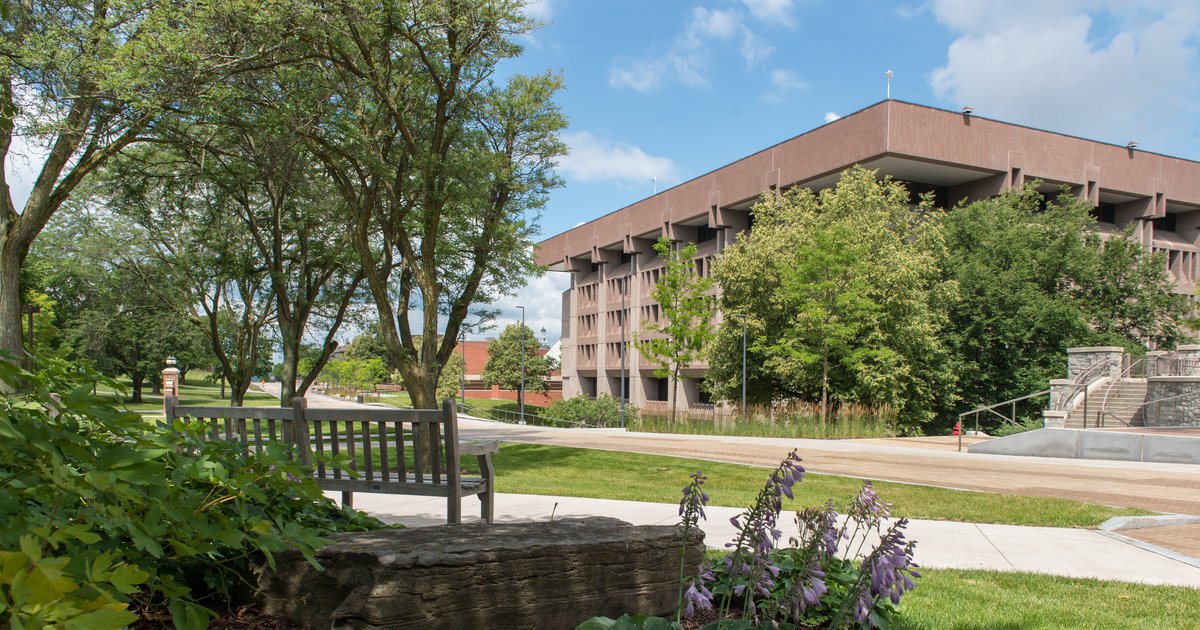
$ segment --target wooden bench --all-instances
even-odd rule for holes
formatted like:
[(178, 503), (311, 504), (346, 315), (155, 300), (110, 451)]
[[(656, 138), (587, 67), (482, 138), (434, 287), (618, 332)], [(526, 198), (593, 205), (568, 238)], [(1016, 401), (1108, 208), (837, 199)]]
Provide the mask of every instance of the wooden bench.
[[(498, 442), (459, 442), (455, 401), (447, 399), (440, 410), (333, 408), (307, 408), (305, 399), (297, 397), (291, 407), (217, 407), (179, 406), (176, 396), (165, 396), (164, 405), (168, 424), (177, 418), (191, 418), (205, 424), (207, 439), (235, 440), (244, 444), (247, 452), (262, 453), (270, 442), (282, 442), (290, 447), (304, 465), (312, 467), (314, 477), (321, 489), (342, 492), (342, 505), (351, 506), (355, 492), (447, 497), (447, 522), (461, 523), (461, 498), (476, 494), (481, 502), (481, 518), (491, 524), (494, 519), (494, 472), (491, 457), (498, 449)], [(481, 476), (463, 477), (459, 464), (460, 456), (476, 456)], [(418, 446), (423, 439), (433, 439), (437, 445), (428, 458)], [(349, 457), (347, 469), (333, 462), (341, 453)]]

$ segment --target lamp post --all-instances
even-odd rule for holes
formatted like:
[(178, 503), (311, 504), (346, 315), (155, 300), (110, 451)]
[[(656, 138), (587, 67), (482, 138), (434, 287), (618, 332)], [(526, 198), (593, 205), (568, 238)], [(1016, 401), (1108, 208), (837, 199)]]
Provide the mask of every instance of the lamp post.
[(460, 340), (462, 351), (463, 362), (461, 376), (461, 404), (465, 413), (465, 379), (467, 366), (466, 364), (465, 341), (465, 330), (460, 332)]
[(740, 317), (742, 324), (742, 390), (741, 410), (742, 422), (744, 425), (746, 421), (747, 378), (747, 326), (746, 317), (743, 313)]
[(621, 335), (620, 358), (621, 377), (620, 382), (620, 427), (625, 429), (626, 423), (626, 400), (627, 396), (626, 385), (626, 356), (627, 352), (626, 343), (626, 297), (628, 276), (621, 279), (620, 285), (621, 289)]
[(21, 310), (28, 315), (28, 323), (29, 335), (28, 348), (26, 360), (27, 364), (27, 369), (33, 371), (33, 357), (35, 349), (34, 324), (34, 314), (42, 312), (39, 305), (27, 304), (21, 307)]
[(520, 331), (521, 339), (520, 349), (521, 353), (521, 372), (520, 387), (518, 392), (519, 400), (520, 423), (525, 425), (525, 401), (524, 397), (525, 379), (525, 366), (527, 349), (526, 348), (524, 339), (525, 323), (525, 306), (518, 306), (522, 313), (521, 320), (521, 327)]

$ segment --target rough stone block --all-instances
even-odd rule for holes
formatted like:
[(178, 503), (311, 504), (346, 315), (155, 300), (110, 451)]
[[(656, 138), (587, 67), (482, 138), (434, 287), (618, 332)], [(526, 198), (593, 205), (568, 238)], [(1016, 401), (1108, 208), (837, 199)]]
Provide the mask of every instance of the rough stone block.
[[(259, 567), (260, 606), (267, 612), (284, 616), (307, 628), (361, 629), (366, 628), (485, 628), (489, 629), (572, 628), (595, 614), (616, 617), (627, 612), (667, 615), (676, 605), (682, 537), (676, 526), (636, 526), (611, 518), (597, 517), (532, 523), (488, 524), (478, 523), (343, 534), (316, 554), (325, 571), (314, 570), (298, 552), (277, 553), (275, 570)], [(703, 558), (703, 532), (697, 532), (687, 549), (685, 564), (692, 571)]]

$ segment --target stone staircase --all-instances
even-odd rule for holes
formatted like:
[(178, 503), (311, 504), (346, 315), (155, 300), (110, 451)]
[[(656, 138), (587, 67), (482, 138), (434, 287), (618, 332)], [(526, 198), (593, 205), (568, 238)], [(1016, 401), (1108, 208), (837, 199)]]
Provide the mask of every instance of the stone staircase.
[[(1089, 397), (1088, 412), (1086, 428), (1096, 428), (1097, 414), (1102, 408), (1108, 412), (1103, 415), (1103, 427), (1110, 428), (1129, 426), (1144, 426), (1143, 409), (1147, 394), (1147, 379), (1124, 378), (1117, 381), (1110, 387), (1106, 385), (1095, 389)], [(1083, 405), (1079, 404), (1066, 419), (1065, 428), (1085, 428)]]

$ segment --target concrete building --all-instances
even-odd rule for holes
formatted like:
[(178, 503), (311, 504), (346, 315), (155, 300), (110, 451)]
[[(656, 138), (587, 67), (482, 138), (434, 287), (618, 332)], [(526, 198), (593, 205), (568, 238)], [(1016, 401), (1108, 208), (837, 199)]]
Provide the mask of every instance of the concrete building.
[[(834, 185), (843, 169), (858, 164), (906, 182), (914, 195), (932, 191), (939, 207), (992, 196), (1036, 179), (1044, 181), (1042, 191), (1055, 194), (1064, 184), (1093, 204), (1102, 231), (1110, 233), (1131, 226), (1145, 247), (1167, 252), (1169, 270), (1179, 293), (1191, 294), (1195, 287), (1200, 239), (1200, 162), (1137, 150), (1135, 141), (1124, 147), (977, 117), (968, 111), (954, 112), (889, 99), (795, 137), (543, 241), (537, 252), (538, 263), (571, 275), (571, 287), (562, 296), (562, 365), (564, 397), (620, 393), (622, 321), (626, 340), (646, 322), (659, 318), (659, 308), (649, 297), (663, 266), (652, 247), (662, 234), (674, 241), (698, 243), (697, 268), (708, 275), (713, 259), (740, 231), (753, 230), (749, 209), (761, 195), (793, 186), (821, 189)], [(653, 365), (629, 345), (626, 388), (631, 404), (641, 407), (663, 406), (673, 388), (653, 375)], [(682, 403), (694, 407), (709, 402), (698, 386), (706, 365), (690, 365), (679, 389)]]

